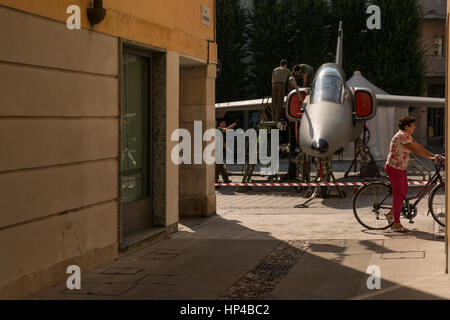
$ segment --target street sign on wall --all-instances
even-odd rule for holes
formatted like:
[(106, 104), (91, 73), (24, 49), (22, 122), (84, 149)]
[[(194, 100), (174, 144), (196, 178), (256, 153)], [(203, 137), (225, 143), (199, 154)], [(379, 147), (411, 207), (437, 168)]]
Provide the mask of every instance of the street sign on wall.
[(203, 5), (201, 5), (201, 15), (202, 23), (205, 25), (209, 26), (210, 24), (210, 8)]

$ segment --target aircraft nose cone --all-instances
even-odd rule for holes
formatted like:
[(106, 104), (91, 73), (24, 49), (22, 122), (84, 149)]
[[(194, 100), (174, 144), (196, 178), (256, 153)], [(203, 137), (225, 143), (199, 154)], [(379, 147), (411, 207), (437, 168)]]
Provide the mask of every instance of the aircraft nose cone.
[(312, 150), (314, 150), (314, 151), (322, 154), (327, 152), (329, 148), (329, 145), (327, 141), (322, 139), (317, 140), (319, 141), (314, 141), (311, 146)]

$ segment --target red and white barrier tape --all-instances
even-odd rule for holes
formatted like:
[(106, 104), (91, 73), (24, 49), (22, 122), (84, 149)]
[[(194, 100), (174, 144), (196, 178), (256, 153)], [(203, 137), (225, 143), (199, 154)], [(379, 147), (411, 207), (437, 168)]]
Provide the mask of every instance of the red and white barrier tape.
[[(336, 186), (362, 186), (366, 184), (361, 182), (341, 182), (339, 183), (217, 183), (214, 185), (221, 187), (300, 187), (304, 186), (311, 187)], [(410, 186), (419, 185), (426, 185), (429, 181), (409, 181), (408, 183)]]

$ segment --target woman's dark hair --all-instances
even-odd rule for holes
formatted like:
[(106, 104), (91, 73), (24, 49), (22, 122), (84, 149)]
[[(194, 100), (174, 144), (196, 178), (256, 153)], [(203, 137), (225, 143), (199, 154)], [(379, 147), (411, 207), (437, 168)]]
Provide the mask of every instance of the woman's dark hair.
[(405, 128), (406, 126), (410, 126), (411, 124), (416, 122), (416, 118), (414, 117), (409, 116), (405, 116), (399, 119), (398, 126), (400, 130), (405, 130)]

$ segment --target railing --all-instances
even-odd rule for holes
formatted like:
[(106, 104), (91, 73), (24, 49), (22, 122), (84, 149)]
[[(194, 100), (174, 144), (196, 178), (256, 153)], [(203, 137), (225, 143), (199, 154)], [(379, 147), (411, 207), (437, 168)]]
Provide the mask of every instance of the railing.
[(446, 5), (446, 0), (420, 0), (420, 3), (422, 7), (422, 12), (424, 20), (425, 19), (446, 19), (446, 14), (447, 10)]

